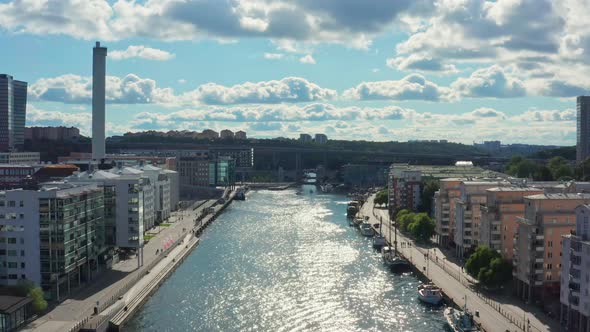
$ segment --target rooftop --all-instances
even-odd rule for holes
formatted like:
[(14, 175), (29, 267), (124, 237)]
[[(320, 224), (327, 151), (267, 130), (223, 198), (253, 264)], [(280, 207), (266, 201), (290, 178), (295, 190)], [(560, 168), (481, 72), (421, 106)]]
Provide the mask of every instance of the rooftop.
[(537, 200), (551, 199), (558, 200), (562, 200), (585, 199), (590, 199), (590, 194), (574, 193), (545, 193), (543, 194), (539, 194), (528, 196), (525, 197), (525, 198)]
[(11, 313), (33, 301), (30, 297), (20, 297), (14, 296), (0, 295), (0, 312), (7, 313)]
[(508, 186), (504, 187), (498, 187), (487, 189), (487, 191), (498, 192), (527, 192), (532, 191), (539, 192), (543, 192), (543, 190), (539, 188), (535, 187), (521, 187), (511, 186)]

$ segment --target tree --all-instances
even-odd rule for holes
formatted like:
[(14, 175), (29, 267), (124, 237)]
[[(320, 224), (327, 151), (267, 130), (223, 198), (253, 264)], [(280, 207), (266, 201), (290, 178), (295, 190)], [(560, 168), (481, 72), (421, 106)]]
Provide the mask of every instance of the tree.
[(44, 293), (41, 287), (36, 286), (33, 282), (26, 280), (22, 280), (17, 285), (17, 289), (21, 296), (26, 296), (32, 298), (33, 302), (32, 303), (33, 312), (38, 313), (43, 312), (47, 308), (48, 304), (44, 298)]
[(577, 180), (583, 181), (587, 181), (590, 180), (590, 158), (588, 158), (576, 166), (575, 172), (575, 176)]
[(569, 164), (567, 160), (560, 156), (558, 156), (550, 159), (547, 166), (551, 171), (554, 179), (557, 180), (570, 180), (574, 178), (574, 173)]
[(543, 166), (540, 166), (537, 172), (534, 176), (534, 179), (538, 181), (554, 181), (553, 174), (551, 171), (546, 165), (541, 165)]
[(424, 185), (421, 196), (421, 204), (419, 210), (425, 212), (429, 214), (432, 212), (432, 208), (433, 200), (435, 192), (439, 190), (439, 182), (434, 180), (427, 180)]
[(407, 213), (400, 215), (402, 216), (396, 217), (397, 228), (398, 227), (400, 231), (405, 232), (409, 231), (409, 227), (410, 225), (414, 220), (414, 215), (416, 214), (412, 213), (409, 212)]
[(388, 193), (387, 189), (383, 189), (385, 190), (382, 190), (377, 193), (375, 198), (374, 201), (375, 204), (383, 205), (387, 205), (388, 203)]
[(500, 256), (497, 252), (486, 246), (478, 246), (475, 251), (468, 259), (465, 265), (465, 270), (473, 277), (477, 278), (479, 274), (481, 269), (489, 267), (491, 260)]
[(409, 231), (416, 240), (424, 242), (428, 242), (433, 235), (435, 231), (435, 224), (433, 220), (425, 213), (420, 213), (418, 214), (414, 214), (412, 223), (408, 227)]

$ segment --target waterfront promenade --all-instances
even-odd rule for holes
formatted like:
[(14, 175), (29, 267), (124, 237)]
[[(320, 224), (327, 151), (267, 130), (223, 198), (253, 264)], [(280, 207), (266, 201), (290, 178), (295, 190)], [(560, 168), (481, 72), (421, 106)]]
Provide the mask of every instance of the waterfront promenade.
[(49, 332), (68, 331), (78, 324), (87, 317), (91, 316), (96, 306), (101, 307), (109, 300), (120, 293), (122, 288), (145, 273), (144, 269), (162, 259), (163, 255), (156, 255), (156, 250), (161, 251), (169, 243), (173, 243), (186, 236), (194, 227), (194, 221), (203, 210), (215, 204), (215, 200), (210, 200), (205, 202), (196, 209), (189, 208), (185, 210), (174, 212), (169, 220), (170, 226), (157, 228), (149, 233), (155, 235), (144, 247), (144, 265), (137, 270), (137, 258), (133, 257), (115, 264), (111, 270), (104, 271), (98, 278), (89, 285), (73, 292), (70, 297), (53, 308), (47, 313), (26, 326), (22, 331)]
[[(555, 321), (545, 319), (541, 321), (537, 316), (532, 314), (536, 309), (513, 300), (491, 299), (474, 290), (470, 277), (451, 259), (446, 257), (444, 252), (435, 248), (423, 248), (414, 244), (401, 246), (401, 242), (408, 243), (413, 241), (398, 232), (398, 249), (419, 270), (438, 286), (442, 288), (445, 294), (461, 307), (465, 304), (466, 298), (468, 309), (472, 312), (479, 311), (480, 317), (476, 319), (486, 331), (491, 332), (519, 331), (534, 332), (559, 331), (559, 327)], [(383, 223), (383, 234), (391, 244), (394, 240), (389, 238), (389, 230), (390, 224), (387, 217), (387, 209), (374, 208), (374, 195), (362, 206), (361, 213), (365, 216), (369, 216), (372, 224), (379, 223), (382, 217)], [(393, 228), (391, 238), (394, 233)]]

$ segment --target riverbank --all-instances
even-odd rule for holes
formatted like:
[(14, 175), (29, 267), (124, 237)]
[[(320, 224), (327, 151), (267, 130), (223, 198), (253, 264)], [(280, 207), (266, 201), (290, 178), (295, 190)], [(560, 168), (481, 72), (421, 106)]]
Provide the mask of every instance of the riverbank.
[[(134, 285), (147, 276), (146, 271), (151, 270), (161, 261), (165, 258), (163, 252), (174, 249), (180, 240), (186, 238), (196, 226), (205, 227), (221, 212), (225, 205), (219, 205), (217, 200), (209, 200), (172, 213), (171, 222), (150, 233), (153, 237), (144, 246), (144, 265), (137, 268), (137, 259), (133, 258), (118, 262), (112, 268), (101, 273), (91, 284), (76, 291), (67, 299), (54, 307), (45, 314), (26, 326), (22, 331), (57, 332), (74, 332), (86, 327), (90, 330), (98, 326), (104, 326), (104, 318), (97, 323), (95, 316), (101, 315), (106, 309), (115, 303)], [(215, 212), (207, 215), (199, 225), (195, 225), (195, 220), (203, 216), (205, 211), (216, 205)], [(227, 205), (232, 200), (226, 200)]]
[[(404, 257), (408, 259), (419, 273), (442, 289), (448, 298), (459, 307), (463, 307), (466, 301), (468, 309), (472, 312), (479, 311), (480, 317), (475, 318), (477, 322), (481, 324), (484, 329), (489, 332), (521, 331), (534, 332), (556, 331), (560, 328), (552, 321), (546, 320), (542, 321), (536, 316), (531, 313), (536, 311), (533, 307), (521, 305), (506, 299), (492, 299), (484, 296), (473, 288), (473, 279), (462, 271), (461, 267), (454, 263), (452, 259), (447, 258), (446, 254), (437, 248), (427, 248), (414, 244), (410, 247), (398, 245), (398, 249)], [(372, 195), (360, 210), (362, 214), (369, 217), (372, 224), (379, 223), (383, 219), (383, 234), (390, 244), (393, 240), (389, 235), (389, 227), (393, 228), (391, 232), (393, 238), (394, 229), (388, 221), (387, 210), (374, 207), (373, 199), (376, 196)], [(413, 241), (402, 234), (398, 233), (398, 242), (413, 243)]]

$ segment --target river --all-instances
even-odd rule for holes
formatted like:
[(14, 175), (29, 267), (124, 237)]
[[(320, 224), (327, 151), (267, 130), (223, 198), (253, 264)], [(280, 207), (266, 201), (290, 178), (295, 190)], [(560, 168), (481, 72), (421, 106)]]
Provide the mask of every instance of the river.
[(345, 216), (347, 197), (336, 195), (317, 195), (306, 188), (303, 195), (296, 195), (294, 190), (249, 192), (246, 201), (235, 201), (202, 236), (200, 244), (124, 328), (124, 331), (382, 331), (443, 331), (443, 310), (422, 305), (416, 298), (416, 291), (419, 281), (410, 273), (400, 275), (392, 273), (383, 267), (380, 255), (372, 249), (370, 240), (362, 237), (355, 228), (349, 227)]

